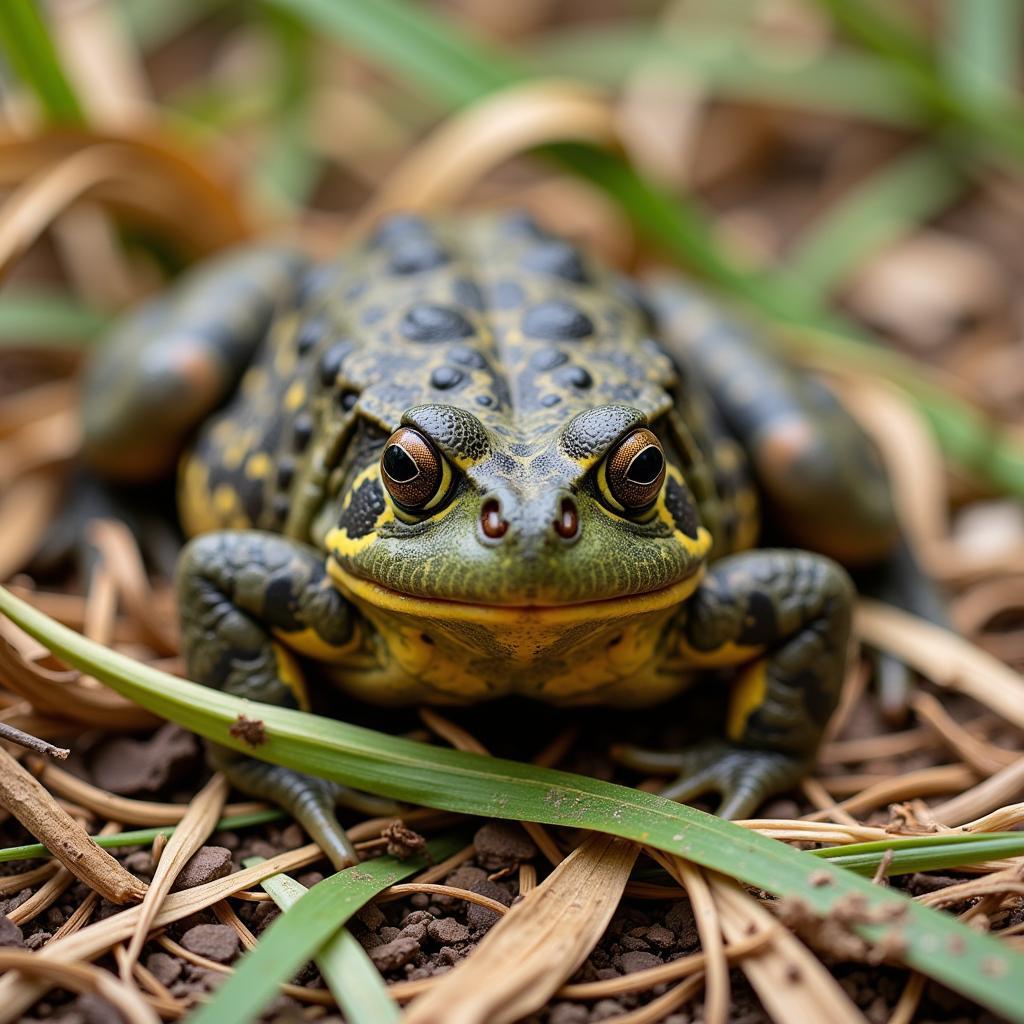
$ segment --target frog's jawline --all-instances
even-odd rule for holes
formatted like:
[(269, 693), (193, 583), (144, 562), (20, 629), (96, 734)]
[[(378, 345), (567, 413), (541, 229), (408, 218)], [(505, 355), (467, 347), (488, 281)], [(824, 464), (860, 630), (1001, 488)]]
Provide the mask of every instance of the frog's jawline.
[(427, 619), (499, 624), (512, 622), (551, 625), (624, 618), (663, 610), (678, 605), (692, 594), (705, 574), (703, 564), (682, 580), (668, 586), (644, 593), (559, 605), (490, 605), (408, 595), (355, 576), (342, 569), (333, 558), (327, 560), (328, 573), (343, 592), (358, 603), (396, 614)]

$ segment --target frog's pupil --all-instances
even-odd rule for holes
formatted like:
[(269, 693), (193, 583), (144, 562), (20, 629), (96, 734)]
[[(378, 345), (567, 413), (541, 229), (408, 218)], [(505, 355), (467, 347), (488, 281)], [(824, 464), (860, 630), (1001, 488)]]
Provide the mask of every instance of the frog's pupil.
[(649, 485), (655, 482), (661, 473), (664, 466), (664, 457), (658, 448), (653, 445), (649, 445), (634, 457), (627, 470), (626, 479), (631, 482), (638, 485)]
[(417, 464), (407, 452), (399, 444), (392, 444), (385, 451), (382, 462), (384, 470), (388, 476), (397, 483), (405, 483), (410, 481), (418, 475), (419, 471)]

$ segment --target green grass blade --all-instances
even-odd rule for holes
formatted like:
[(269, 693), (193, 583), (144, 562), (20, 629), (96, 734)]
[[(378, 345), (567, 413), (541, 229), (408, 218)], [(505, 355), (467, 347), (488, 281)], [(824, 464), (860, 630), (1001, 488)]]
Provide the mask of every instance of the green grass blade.
[(899, 126), (918, 125), (928, 117), (928, 110), (907, 86), (905, 76), (893, 71), (887, 62), (851, 48), (836, 48), (810, 59), (804, 50), (787, 43), (746, 38), (737, 33), (688, 27), (685, 32), (652, 32), (649, 22), (626, 22), (605, 26), (564, 29), (531, 41), (526, 52), (534, 69), (546, 75), (571, 75), (615, 87), (639, 68), (690, 82), (697, 79), (716, 96), (759, 105), (766, 104), (857, 117)]
[(0, 49), (13, 72), (34, 92), (45, 115), (52, 122), (62, 124), (82, 124), (85, 120), (81, 105), (64, 72), (51, 38), (34, 0), (1, 0), (0, 5)]
[[(151, 845), (159, 835), (170, 836), (177, 826), (167, 825), (91, 837), (98, 846), (108, 849)], [(276, 809), (267, 809), (246, 814), (221, 819), (216, 826), (217, 830), (239, 829), (281, 820), (285, 817), (284, 812)], [(0, 863), (12, 862), (32, 859), (49, 859), (53, 854), (42, 844), (30, 844), (21, 846), (0, 849)]]
[[(347, 928), (342, 928), (320, 948), (314, 958), (324, 980), (344, 1014), (348, 1024), (399, 1024), (401, 1013), (399, 1007), (389, 996), (386, 983), (361, 945)], [(290, 911), (309, 890), (286, 874), (278, 874), (264, 880), (261, 885), (282, 911)], [(248, 858), (243, 863), (245, 867), (258, 862), (263, 858)]]
[(876, 252), (918, 224), (938, 214), (959, 196), (965, 184), (963, 177), (940, 152), (931, 148), (913, 150), (894, 159), (831, 206), (818, 222), (808, 229), (785, 261), (785, 277), (795, 281), (811, 300), (820, 301), (837, 287), (849, 273)]
[[(880, 920), (897, 921), (907, 964), (1014, 1021), (1024, 1024), (1024, 956), (992, 937), (976, 933), (952, 917), (916, 904), (901, 894), (874, 885), (823, 860), (700, 811), (639, 790), (522, 763), (426, 745), (292, 709), (283, 709), (239, 699), (180, 679), (109, 650), (61, 625), (0, 587), (0, 611), (61, 658), (149, 710), (232, 749), (394, 799), (458, 813), (596, 830), (646, 844), (721, 872), (778, 896), (799, 896), (815, 912), (826, 915), (856, 893)], [(266, 740), (255, 749), (248, 746), (230, 730), (240, 715), (263, 722)], [(857, 925), (859, 931), (877, 941), (890, 925)]]
[(958, 0), (945, 0), (945, 23), (943, 35), (942, 68), (945, 79), (954, 91), (979, 103), (993, 101), (1002, 104), (1011, 98), (1018, 79), (1022, 28), (1024, 24), (1024, 7), (1019, 0), (984, 0), (968, 3)]
[(77, 347), (98, 337), (110, 319), (100, 312), (85, 306), (64, 293), (16, 292), (8, 291), (0, 295), (0, 347), (14, 347), (42, 342)]
[(892, 850), (893, 856), (886, 870), (886, 877), (921, 871), (946, 869), (1024, 855), (1024, 832), (934, 835), (846, 845), (813, 851), (816, 856), (862, 875), (872, 876), (888, 851)]
[[(191, 1024), (219, 1024), (224, 1021), (254, 1021), (275, 994), (280, 983), (291, 978), (351, 916), (377, 894), (428, 866), (425, 858), (418, 856), (404, 861), (385, 857), (365, 862), (332, 875), (302, 897), (264, 931), (258, 944), (239, 961), (234, 972), (209, 1001), (190, 1018)], [(442, 860), (464, 845), (464, 838), (446, 838), (429, 841), (426, 848), (435, 860)]]

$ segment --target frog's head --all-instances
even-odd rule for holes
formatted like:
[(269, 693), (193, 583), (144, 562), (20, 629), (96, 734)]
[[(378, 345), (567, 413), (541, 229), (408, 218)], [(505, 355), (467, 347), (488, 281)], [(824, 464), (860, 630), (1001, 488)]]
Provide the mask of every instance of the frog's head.
[(339, 518), (324, 536), (334, 579), (364, 603), (435, 617), (482, 621), (499, 609), (575, 617), (636, 613), (677, 605), (697, 585), (712, 539), (700, 522), (670, 430), (649, 424), (641, 410), (612, 403), (583, 410), (553, 431), (524, 434), (491, 430), (471, 412), (451, 405), (430, 404), (410, 408), (393, 434), (354, 447), (361, 453), (348, 470)]

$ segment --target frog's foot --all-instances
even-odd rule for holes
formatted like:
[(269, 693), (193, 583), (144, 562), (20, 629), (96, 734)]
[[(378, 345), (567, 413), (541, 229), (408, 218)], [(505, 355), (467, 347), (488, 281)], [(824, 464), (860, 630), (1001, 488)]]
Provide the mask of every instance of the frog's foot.
[(731, 819), (750, 816), (765, 798), (788, 789), (806, 775), (811, 763), (808, 759), (786, 753), (748, 748), (717, 740), (707, 742), (682, 752), (663, 752), (627, 746), (617, 747), (612, 754), (619, 763), (638, 771), (662, 774), (677, 772), (679, 777), (660, 792), (664, 797), (685, 803), (709, 792), (721, 793), (722, 801), (716, 812), (721, 817)]
[(279, 766), (246, 758), (222, 764), (222, 768), (230, 782), (248, 794), (273, 802), (291, 814), (338, 869), (359, 863), (359, 858), (350, 839), (334, 813), (337, 806), (348, 806), (373, 815), (394, 816), (400, 812), (399, 806), (393, 802), (362, 793), (336, 783)]

